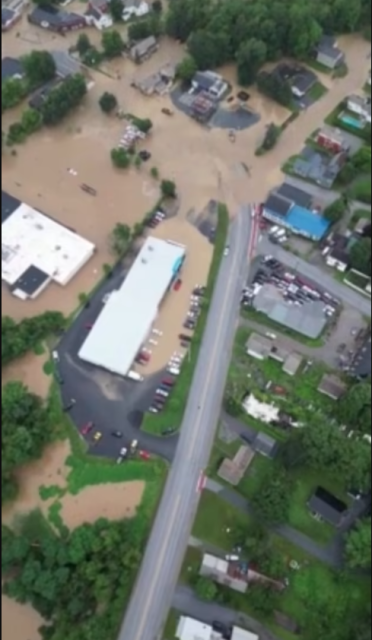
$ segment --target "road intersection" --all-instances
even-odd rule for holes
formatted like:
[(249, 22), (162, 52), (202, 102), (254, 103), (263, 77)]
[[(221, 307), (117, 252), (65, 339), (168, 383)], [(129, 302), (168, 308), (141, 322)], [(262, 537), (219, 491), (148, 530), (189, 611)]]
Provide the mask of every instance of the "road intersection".
[(252, 237), (255, 233), (250, 207), (241, 207), (239, 213), (231, 224), (228, 242), (230, 247), (229, 257), (224, 258), (217, 280), (202, 344), (183, 420), (179, 442), (160, 506), (155, 521), (137, 581), (119, 635), (119, 640), (159, 640), (171, 604), (200, 496), (199, 485), (201, 472), (207, 465), (219, 416), (222, 397), (238, 318), (241, 290), (248, 274), (248, 255), (253, 253)]

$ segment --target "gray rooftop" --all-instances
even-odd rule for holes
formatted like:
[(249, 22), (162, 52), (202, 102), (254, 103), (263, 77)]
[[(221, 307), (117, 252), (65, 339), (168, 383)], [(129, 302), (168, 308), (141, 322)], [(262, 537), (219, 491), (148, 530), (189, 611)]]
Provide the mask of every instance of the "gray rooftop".
[(334, 156), (330, 156), (316, 151), (310, 147), (306, 146), (303, 150), (299, 158), (294, 162), (293, 171), (298, 175), (304, 178), (309, 179), (323, 186), (331, 187), (336, 179), (347, 157), (346, 153), (342, 152)]
[(247, 352), (250, 352), (254, 354), (258, 357), (267, 358), (270, 354), (273, 346), (272, 339), (268, 338), (257, 333), (252, 333), (249, 337), (247, 341), (246, 346)]
[(289, 375), (295, 375), (298, 371), (303, 361), (303, 357), (299, 354), (293, 352), (288, 356), (283, 365), (283, 371)]
[(253, 444), (255, 450), (259, 453), (265, 456), (272, 458), (274, 457), (278, 449), (278, 445), (277, 441), (273, 438), (262, 432), (259, 432)]
[(275, 192), (279, 196), (293, 202), (299, 206), (307, 209), (311, 209), (312, 201), (312, 196), (307, 192), (303, 190), (293, 186), (287, 183), (283, 183)]
[(271, 194), (268, 198), (265, 204), (265, 207), (267, 210), (284, 217), (288, 214), (291, 209), (294, 203), (276, 194)]
[(65, 51), (60, 50), (52, 51), (51, 50), (51, 54), (54, 60), (56, 67), (56, 74), (62, 77), (66, 77), (77, 74), (81, 72), (81, 65), (79, 61), (75, 59)]
[(325, 374), (322, 379), (318, 387), (318, 391), (331, 398), (335, 400), (339, 400), (344, 394), (347, 388), (346, 384), (336, 376), (328, 374)]
[(318, 54), (319, 53), (335, 60), (337, 60), (343, 55), (341, 51), (337, 45), (336, 39), (332, 36), (323, 35), (317, 47)]
[(3, 57), (1, 64), (1, 79), (2, 81), (6, 80), (10, 78), (19, 77), (19, 78), (23, 76), (24, 72), (22, 64), (18, 59), (10, 57)]
[(320, 517), (329, 524), (336, 527), (340, 525), (344, 516), (347, 511), (347, 505), (325, 489), (319, 486), (307, 505), (312, 512)]
[(263, 286), (256, 296), (253, 302), (255, 309), (265, 314), (272, 320), (310, 338), (316, 339), (323, 331), (327, 323), (327, 319), (323, 310), (324, 304), (320, 301), (306, 303), (301, 307), (291, 305), (283, 298), (280, 292), (275, 286), (269, 284)]

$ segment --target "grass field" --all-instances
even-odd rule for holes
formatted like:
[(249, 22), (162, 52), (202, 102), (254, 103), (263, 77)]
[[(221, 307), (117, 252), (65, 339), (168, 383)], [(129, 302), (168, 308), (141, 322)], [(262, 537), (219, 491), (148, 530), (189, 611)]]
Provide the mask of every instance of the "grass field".
[(308, 94), (312, 101), (316, 101), (322, 98), (328, 91), (326, 87), (319, 81), (310, 89), (309, 94)]
[(175, 635), (179, 618), (179, 614), (172, 609), (169, 613), (167, 621), (164, 629), (163, 636), (163, 640), (175, 640), (176, 636)]
[(366, 178), (361, 178), (350, 188), (348, 193), (351, 198), (358, 201), (362, 202), (366, 204), (371, 204), (372, 197), (371, 196), (371, 176)]
[(172, 397), (164, 411), (158, 415), (146, 414), (141, 428), (146, 432), (160, 436), (165, 424), (177, 429), (181, 426), (182, 419), (195, 369), (206, 323), (210, 304), (216, 279), (218, 275), (221, 260), (225, 246), (229, 222), (229, 218), (227, 208), (223, 205), (219, 205), (219, 219), (216, 234), (214, 252), (212, 262), (209, 273), (205, 301), (197, 327), (192, 340), (191, 356), (183, 365), (182, 370), (178, 378)]
[(194, 536), (209, 543), (227, 551), (231, 550), (241, 539), (241, 532), (248, 529), (250, 521), (249, 516), (230, 505), (217, 495), (205, 489), (202, 494), (197, 515), (192, 532)]

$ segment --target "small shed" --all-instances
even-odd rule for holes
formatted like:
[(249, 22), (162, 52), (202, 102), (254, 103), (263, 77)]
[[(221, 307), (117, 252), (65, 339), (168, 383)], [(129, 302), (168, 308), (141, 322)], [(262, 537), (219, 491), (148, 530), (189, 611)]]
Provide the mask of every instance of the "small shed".
[(259, 432), (255, 440), (253, 445), (256, 452), (266, 457), (273, 459), (278, 451), (278, 445), (277, 441), (273, 438), (262, 432)]
[(293, 352), (288, 356), (283, 365), (283, 372), (287, 373), (289, 375), (293, 376), (297, 373), (301, 366), (303, 361), (303, 357), (297, 353)]
[(341, 380), (337, 376), (330, 374), (325, 374), (322, 379), (318, 387), (318, 391), (334, 400), (339, 400), (343, 396), (347, 389), (347, 385)]

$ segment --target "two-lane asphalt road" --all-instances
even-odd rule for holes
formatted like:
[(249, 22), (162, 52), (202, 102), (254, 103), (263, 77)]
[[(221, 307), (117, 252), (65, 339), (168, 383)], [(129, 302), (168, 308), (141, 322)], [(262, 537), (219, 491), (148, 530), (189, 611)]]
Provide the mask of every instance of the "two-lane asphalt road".
[(156, 640), (160, 639), (173, 596), (200, 496), (198, 488), (200, 476), (208, 461), (219, 416), (221, 404), (239, 312), (239, 305), (242, 287), (247, 277), (249, 248), (253, 221), (249, 207), (242, 207), (230, 228), (229, 238), (230, 252), (223, 260), (215, 287), (203, 340), (186, 408), (176, 453), (154, 524), (140, 571), (120, 632), (119, 640)]

